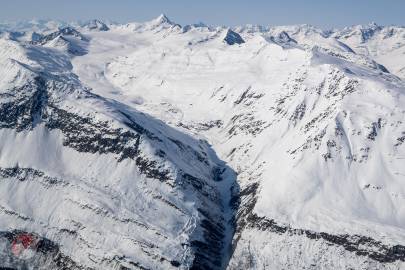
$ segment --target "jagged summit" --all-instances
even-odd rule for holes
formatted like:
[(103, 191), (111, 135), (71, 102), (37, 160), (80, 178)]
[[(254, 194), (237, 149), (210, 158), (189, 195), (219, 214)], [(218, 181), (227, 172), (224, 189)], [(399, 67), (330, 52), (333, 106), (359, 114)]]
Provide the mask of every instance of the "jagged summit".
[(136, 25), (141, 28), (138, 29), (148, 30), (159, 31), (167, 29), (171, 29), (175, 27), (181, 28), (181, 26), (175, 23), (169, 19), (166, 15), (162, 14), (156, 18), (150, 21)]
[(71, 54), (77, 56), (82, 55), (86, 53), (85, 44), (89, 40), (74, 28), (69, 26), (68, 27), (64, 27), (54, 32), (44, 36), (41, 36), (37, 39), (30, 42), (31, 44), (35, 45), (48, 46), (61, 49), (66, 51)]
[(78, 31), (74, 28), (70, 26), (65, 27), (59, 29), (59, 30), (44, 36), (37, 41), (33, 41), (33, 43), (38, 44), (44, 44), (58, 37), (62, 36), (68, 36), (77, 38), (83, 41), (87, 41), (87, 38), (85, 37)]
[(156, 26), (165, 25), (175, 25), (175, 23), (170, 20), (165, 14), (160, 14), (158, 17), (150, 21), (151, 24)]
[(232, 29), (227, 29), (226, 32), (225, 36), (223, 40), (229, 45), (240, 44), (245, 43), (244, 39), (237, 33), (231, 30)]
[(297, 41), (296, 41), (290, 37), (288, 33), (284, 31), (280, 31), (274, 35), (272, 35), (268, 38), (272, 41), (277, 44), (279, 44), (283, 46), (289, 46), (296, 45), (297, 43)]
[(153, 20), (157, 23), (164, 23), (173, 24), (171, 20), (164, 14), (160, 14), (156, 19)]
[(94, 31), (94, 30), (101, 31), (106, 31), (110, 30), (108, 26), (103, 22), (99, 20), (95, 19), (93, 19), (84, 24), (83, 27), (89, 30)]
[(343, 38), (345, 39), (350, 38), (354, 38), (358, 39), (361, 43), (365, 43), (366, 42), (370, 39), (377, 33), (383, 29), (383, 27), (379, 25), (374, 22), (371, 23), (363, 25), (356, 25), (348, 27), (346, 27), (340, 31), (337, 31), (331, 35), (337, 38)]
[(371, 23), (363, 24), (353, 25), (349, 27), (345, 27), (348, 29), (354, 29), (371, 30), (375, 30), (383, 28), (384, 27), (380, 25), (375, 22), (369, 22)]

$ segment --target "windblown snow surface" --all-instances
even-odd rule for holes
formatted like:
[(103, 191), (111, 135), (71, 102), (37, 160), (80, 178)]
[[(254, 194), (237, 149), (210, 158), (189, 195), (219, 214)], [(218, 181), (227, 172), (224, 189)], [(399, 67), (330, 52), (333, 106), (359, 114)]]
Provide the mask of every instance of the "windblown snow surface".
[(146, 23), (106, 24), (98, 20), (70, 24), (48, 21), (36, 21), (0, 25), (0, 268), (23, 269), (405, 269), (405, 53), (405, 27), (369, 25), (348, 27), (342, 30), (323, 31), (308, 25), (269, 27), (247, 25), (231, 29), (200, 24), (181, 26), (162, 15)]

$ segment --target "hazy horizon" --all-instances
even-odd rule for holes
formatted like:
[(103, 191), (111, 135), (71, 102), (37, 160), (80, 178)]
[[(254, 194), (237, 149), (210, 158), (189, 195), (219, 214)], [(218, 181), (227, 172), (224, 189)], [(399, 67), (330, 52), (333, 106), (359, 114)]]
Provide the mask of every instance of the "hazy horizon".
[(40, 0), (36, 1), (22, 0), (1, 2), (0, 17), (0, 22), (15, 22), (35, 19), (58, 20), (69, 22), (96, 19), (121, 23), (132, 22), (142, 22), (150, 20), (162, 14), (166, 14), (171, 20), (182, 25), (203, 22), (209, 25), (222, 25), (233, 26), (251, 24), (266, 25), (285, 25), (308, 24), (324, 29), (337, 28), (374, 22), (380, 25), (405, 25), (405, 19), (402, 13), (405, 8), (405, 1), (393, 0), (389, 3), (373, 0), (368, 1), (364, 0), (353, 2), (345, 0), (330, 2), (315, 0), (308, 3), (296, 0), (285, 1), (281, 4), (276, 1), (265, 1), (253, 0), (248, 3), (240, 0), (230, 1), (226, 0), (218, 3), (212, 0), (191, 3), (187, 1), (173, 1), (169, 2), (160, 0), (144, 3), (127, 0), (122, 0), (118, 3), (110, 0), (88, 1), (84, 2), (77, 0), (64, 1), (58, 0)]
[[(161, 15), (164, 15), (168, 18), (174, 23), (178, 23), (175, 18), (172, 17), (167, 14), (161, 13), (154, 17), (144, 20), (139, 20), (117, 21), (108, 19), (90, 18), (86, 19), (68, 20), (64, 20), (53, 18), (35, 18), (15, 20), (0, 20), (0, 24), (10, 24), (22, 22), (46, 21), (44, 22), (52, 21), (64, 23), (68, 24), (71, 23), (85, 23), (92, 20), (99, 20), (105, 23), (110, 24), (141, 23), (147, 22), (157, 18)], [(343, 25), (339, 27), (324, 27), (307, 23), (287, 24), (262, 24), (250, 23), (233, 25), (219, 24), (210, 24), (204, 21), (200, 21), (196, 22), (193, 22), (181, 24), (178, 24), (182, 26), (189, 24), (197, 24), (202, 23), (211, 27), (231, 26), (234, 27), (249, 25), (257, 25), (265, 27), (289, 26), (298, 25), (309, 25), (324, 30), (342, 29), (345, 27), (349, 27), (357, 25), (367, 25), (375, 23), (379, 26), (394, 26), (405, 27), (405, 25), (395, 24), (381, 24), (377, 22), (371, 21), (366, 23), (358, 24), (353, 24)]]

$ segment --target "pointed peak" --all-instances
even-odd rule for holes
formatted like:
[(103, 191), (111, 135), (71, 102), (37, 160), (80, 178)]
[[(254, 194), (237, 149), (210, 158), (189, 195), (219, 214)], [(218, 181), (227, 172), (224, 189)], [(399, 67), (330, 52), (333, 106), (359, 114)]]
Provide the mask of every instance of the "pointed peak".
[(108, 26), (103, 22), (97, 19), (92, 19), (94, 20), (91, 20), (86, 23), (85, 23), (84, 27), (90, 30), (106, 31), (110, 30)]
[(292, 40), (288, 33), (284, 31), (281, 31), (277, 36), (279, 39), (288, 42), (286, 41), (290, 41)]
[(156, 24), (165, 24), (165, 23), (169, 24), (173, 24), (173, 22), (164, 14), (160, 14), (157, 18), (153, 20)]
[(70, 26), (59, 27), (59, 31), (61, 34), (70, 35), (78, 35), (80, 34), (74, 27)]
[(169, 19), (166, 15), (162, 14), (161, 15), (154, 19), (150, 21), (146, 22), (142, 24), (141, 29), (148, 30), (156, 30), (160, 31), (160, 30), (178, 27), (180, 30), (181, 26), (175, 23)]
[(237, 33), (228, 28), (226, 34), (224, 38), (224, 41), (229, 45), (240, 44), (245, 43), (245, 42), (241, 36)]
[(366, 25), (363, 25), (363, 28), (372, 29), (379, 29), (383, 27), (375, 22), (371, 22)]
[(266, 38), (266, 39), (283, 47), (283, 48), (292, 47), (296, 45), (297, 43), (297, 41), (290, 37), (290, 36), (286, 31), (282, 30), (282, 31), (275, 33), (268, 38)]
[(361, 41), (364, 42), (365, 42), (370, 39), (379, 31), (383, 29), (383, 28), (384, 27), (380, 26), (374, 22), (371, 22), (371, 23), (363, 25), (358, 25), (348, 29), (350, 30), (348, 31), (353, 31), (361, 37)]

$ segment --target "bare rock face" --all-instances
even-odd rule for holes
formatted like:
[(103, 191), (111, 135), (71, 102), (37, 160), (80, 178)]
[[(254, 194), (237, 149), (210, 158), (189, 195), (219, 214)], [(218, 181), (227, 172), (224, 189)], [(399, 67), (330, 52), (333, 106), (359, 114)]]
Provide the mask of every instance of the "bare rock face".
[(241, 36), (235, 32), (229, 29), (228, 29), (224, 38), (224, 40), (228, 45), (241, 44), (245, 42)]

